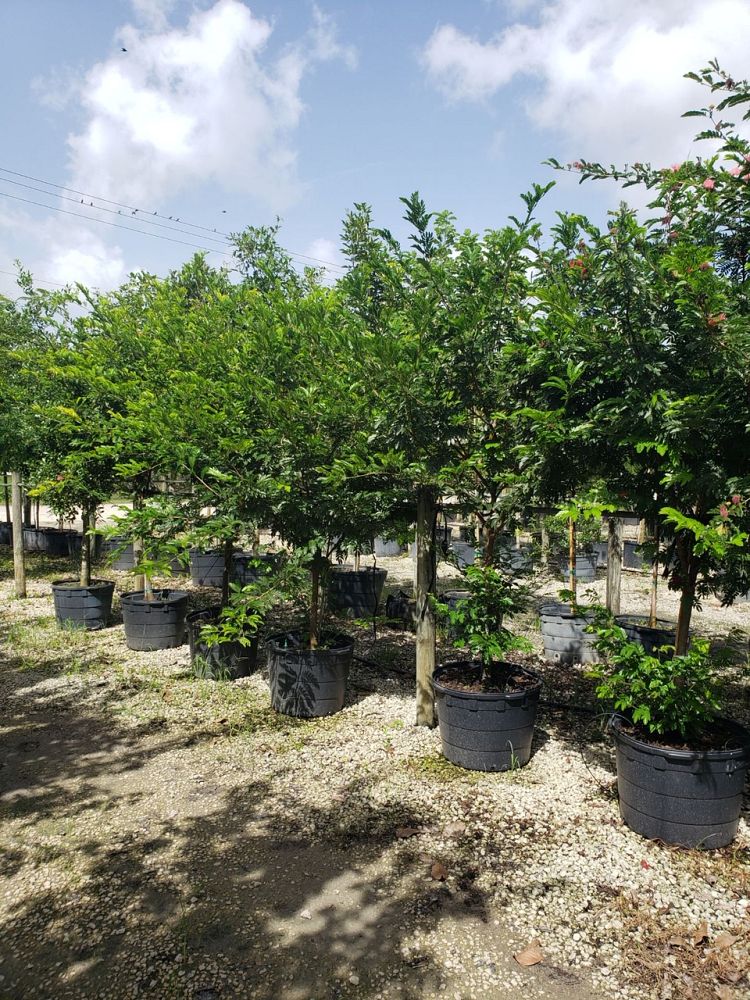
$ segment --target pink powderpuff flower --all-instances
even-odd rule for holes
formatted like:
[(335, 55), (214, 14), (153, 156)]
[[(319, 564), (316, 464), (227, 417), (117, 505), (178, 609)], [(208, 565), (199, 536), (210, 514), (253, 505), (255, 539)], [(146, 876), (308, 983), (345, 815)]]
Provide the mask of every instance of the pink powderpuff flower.
[(713, 190), (715, 186), (715, 181), (711, 178), (707, 178), (703, 183), (703, 187), (708, 190)]
[(728, 170), (729, 174), (735, 177), (737, 177), (742, 173), (743, 167), (739, 165), (736, 165)]
[(669, 169), (673, 172), (678, 172), (681, 168), (682, 164), (678, 163), (673, 163), (670, 167)]
[(719, 507), (719, 512), (722, 519), (728, 519), (728, 508), (726, 504), (721, 504)]
[(741, 179), (743, 182), (748, 183), (750, 180), (750, 173), (749, 173), (742, 176)]
[(736, 494), (731, 497), (731, 501), (733, 505), (737, 506), (741, 503), (741, 499), (740, 495)]

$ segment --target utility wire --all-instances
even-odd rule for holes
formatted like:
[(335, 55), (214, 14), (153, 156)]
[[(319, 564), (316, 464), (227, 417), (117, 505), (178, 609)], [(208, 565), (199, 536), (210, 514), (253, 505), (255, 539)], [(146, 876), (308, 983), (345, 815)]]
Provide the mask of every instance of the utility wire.
[[(62, 191), (66, 191), (84, 198), (89, 198), (90, 206), (96, 210), (110, 212), (114, 214), (122, 214), (93, 204), (93, 200), (129, 211), (134, 215), (138, 215), (140, 221), (153, 225), (158, 225), (164, 228), (178, 232), (182, 232), (186, 235), (200, 238), (209, 239), (213, 242), (221, 242), (225, 240), (224, 245), (232, 245), (230, 241), (230, 235), (216, 229), (165, 216), (161, 213), (148, 211), (128, 204), (105, 198), (32, 176), (0, 166), (0, 173), (8, 174), (14, 177), (18, 177)], [(290, 256), (306, 260), (343, 273), (347, 270), (342, 265), (306, 254), (288, 250)], [(202, 232), (215, 234), (215, 236), (202, 237), (198, 234), (189, 232), (173, 226), (153, 222), (149, 217), (156, 216), (161, 219), (168, 219)], [(130, 227), (121, 227), (138, 232), (142, 232), (146, 235), (157, 235), (134, 229)], [(8, 183), (13, 183), (23, 187), (29, 187), (16, 181), (7, 180)], [(104, 222), (106, 220), (99, 220), (84, 216), (92, 221)], [(50, 195), (54, 193), (42, 190), (41, 193)], [(64, 200), (75, 201), (75, 199), (68, 197)], [(29, 189), (39, 191), (36, 187)], [(52, 206), (40, 206), (42, 207), (53, 208)], [(198, 249), (208, 249), (203, 246)], [(184, 244), (194, 246), (196, 244)]]
[[(55, 285), (61, 287), (68, 287), (69, 283), (65, 283), (48, 279), (37, 278), (35, 275), (33, 281), (42, 284)], [(0, 274), (8, 275), (16, 279), (18, 278), (18, 273), (10, 271), (4, 269), (0, 269)]]

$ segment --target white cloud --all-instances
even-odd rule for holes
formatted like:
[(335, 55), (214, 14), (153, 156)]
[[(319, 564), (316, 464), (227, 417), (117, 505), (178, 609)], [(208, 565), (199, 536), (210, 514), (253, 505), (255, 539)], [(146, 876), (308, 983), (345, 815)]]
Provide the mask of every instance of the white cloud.
[(324, 280), (332, 284), (342, 273), (341, 269), (345, 266), (346, 262), (337, 244), (332, 240), (320, 237), (313, 240), (300, 255), (299, 263), (303, 266), (307, 265), (324, 270)]
[(176, 0), (131, 0), (134, 13), (137, 18), (152, 29), (163, 29), (167, 26), (169, 14), (175, 5)]
[(164, 14), (164, 4), (140, 3), (141, 10), (151, 9), (152, 19), (146, 27), (127, 25), (118, 32), (122, 50), (91, 68), (81, 86), (81, 104), (88, 120), (82, 132), (70, 137), (73, 185), (121, 200), (150, 201), (209, 180), (229, 190), (252, 194), (274, 210), (281, 210), (300, 193), (292, 135), (304, 110), (300, 89), (304, 75), (320, 60), (341, 59), (351, 64), (353, 53), (338, 43), (332, 21), (315, 8), (312, 27), (306, 36), (273, 60), (264, 53), (273, 29), (271, 23), (256, 16), (240, 0), (218, 0), (209, 9), (193, 13), (184, 28), (153, 28), (153, 17)]
[(565, 148), (560, 155), (622, 160), (650, 160), (659, 165), (687, 155), (696, 120), (681, 121), (682, 111), (706, 103), (707, 95), (682, 77), (685, 72), (702, 67), (715, 55), (726, 68), (741, 73), (746, 59), (746, 40), (750, 35), (750, 5), (744, 0), (629, 0), (551, 0), (536, 7), (530, 21), (516, 21), (488, 40), (476, 39), (450, 23), (437, 27), (423, 49), (422, 61), (432, 82), (452, 101), (487, 101), (518, 77), (527, 77), (538, 87), (526, 98), (525, 109), (530, 120), (538, 127), (563, 133)]

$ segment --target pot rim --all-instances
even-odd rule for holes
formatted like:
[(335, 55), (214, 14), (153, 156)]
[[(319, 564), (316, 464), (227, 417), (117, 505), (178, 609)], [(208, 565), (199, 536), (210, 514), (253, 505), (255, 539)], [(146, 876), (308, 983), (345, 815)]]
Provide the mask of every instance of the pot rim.
[(724, 717), (716, 717), (716, 721), (721, 721), (728, 724), (736, 731), (738, 736), (742, 736), (744, 745), (738, 748), (727, 750), (683, 750), (664, 747), (638, 738), (622, 730), (622, 725), (629, 720), (614, 713), (610, 718), (609, 726), (616, 743), (621, 742), (636, 749), (641, 750), (675, 763), (687, 763), (699, 760), (718, 762), (744, 758), (750, 758), (750, 732), (740, 723)]
[(377, 566), (366, 566), (356, 570), (353, 566), (343, 565), (336, 565), (331, 567), (330, 572), (343, 575), (350, 574), (360, 574), (364, 573), (370, 575), (377, 575), (383, 573), (386, 577), (388, 571), (384, 568)]
[(583, 613), (574, 613), (569, 604), (558, 602), (547, 602), (539, 607), (538, 612), (541, 617), (545, 616), (555, 618), (564, 618), (590, 622), (594, 617), (587, 606), (578, 605), (579, 611), (583, 611)]
[[(56, 587), (61, 589), (72, 590), (77, 589), (82, 590), (99, 589), (109, 587), (115, 588), (115, 581), (97, 578), (98, 579), (92, 579), (90, 585), (82, 585), (74, 578), (60, 578), (62, 579), (53, 580), (51, 584), (53, 591)], [(76, 586), (68, 586), (74, 584)]]
[(649, 616), (645, 615), (629, 614), (615, 615), (615, 620), (618, 625), (624, 623), (634, 626), (641, 630), (645, 630), (653, 632), (659, 632), (666, 631), (671, 632), (676, 631), (677, 625), (676, 620), (666, 619), (656, 619), (657, 623), (654, 627), (648, 624)]
[(190, 594), (186, 591), (169, 588), (163, 588), (154, 590), (154, 599), (148, 600), (144, 597), (145, 591), (136, 591), (123, 593), (120, 598), (121, 605), (125, 604), (134, 605), (145, 605), (151, 607), (161, 604), (172, 603), (179, 603), (183, 598), (186, 602)]
[(281, 653), (336, 653), (345, 652), (349, 649), (353, 650), (355, 643), (355, 638), (345, 633), (336, 631), (321, 631), (321, 638), (341, 640), (343, 644), (335, 647), (319, 648), (312, 650), (308, 646), (288, 647), (279, 644), (278, 640), (291, 636), (300, 636), (304, 630), (298, 629), (291, 629), (284, 632), (277, 632), (267, 637), (265, 641), (265, 645), (269, 651), (277, 651)]
[(431, 682), (434, 691), (451, 696), (468, 699), (478, 699), (486, 701), (497, 700), (509, 700), (522, 699), (528, 695), (540, 693), (543, 683), (542, 677), (535, 672), (512, 662), (503, 660), (493, 661), (493, 665), (510, 667), (534, 679), (536, 683), (532, 686), (517, 692), (470, 692), (448, 687), (440, 683), (440, 674), (449, 668), (458, 666), (469, 665), (482, 668), (481, 661), (464, 659), (447, 662), (435, 668)]

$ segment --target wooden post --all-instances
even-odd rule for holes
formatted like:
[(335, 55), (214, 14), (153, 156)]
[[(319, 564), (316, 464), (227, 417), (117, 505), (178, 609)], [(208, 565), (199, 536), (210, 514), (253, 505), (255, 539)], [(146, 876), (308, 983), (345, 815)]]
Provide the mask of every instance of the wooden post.
[(606, 584), (606, 607), (611, 614), (616, 615), (620, 613), (621, 607), (621, 582), (623, 547), (622, 543), (623, 531), (622, 520), (618, 518), (608, 518), (608, 538)]
[(435, 493), (427, 487), (419, 490), (417, 510), (416, 546), (416, 724), (431, 727), (435, 725), (432, 679), (435, 665), (436, 647), (436, 634), (434, 612), (430, 598), (435, 589), (436, 566), (433, 533), (437, 499)]
[(11, 475), (12, 513), (13, 535), (13, 549), (15, 596), (19, 598), (26, 598), (26, 585), (23, 540), (23, 507), (21, 482), (19, 473), (14, 471)]

